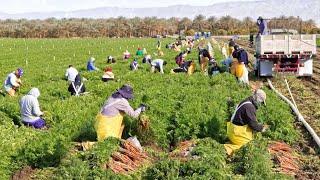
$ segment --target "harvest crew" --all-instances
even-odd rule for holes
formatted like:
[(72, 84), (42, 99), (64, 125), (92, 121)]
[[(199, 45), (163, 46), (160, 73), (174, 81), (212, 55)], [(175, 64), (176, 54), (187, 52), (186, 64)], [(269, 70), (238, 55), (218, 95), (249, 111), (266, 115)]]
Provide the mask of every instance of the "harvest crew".
[(65, 76), (69, 83), (74, 82), (76, 77), (78, 74), (78, 73), (77, 69), (72, 66), (74, 65), (69, 65), (69, 67), (66, 71)]
[(23, 70), (22, 68), (15, 69), (17, 70), (13, 72), (8, 75), (4, 83), (4, 88), (6, 92), (7, 92), (9, 96), (15, 96), (15, 94), (18, 89), (22, 84), (21, 79), (19, 78), (21, 78), (23, 74)]
[(39, 89), (37, 88), (32, 88), (27, 95), (23, 96), (20, 101), (20, 109), (22, 121), (23, 124), (27, 126), (31, 126), (37, 129), (41, 129), (41, 128), (45, 127), (46, 123), (45, 122), (41, 117), (44, 113), (40, 110), (38, 99), (37, 99), (40, 95)]
[(121, 138), (124, 127), (123, 121), (124, 113), (134, 118), (138, 118), (139, 115), (146, 110), (146, 105), (141, 104), (139, 108), (135, 110), (129, 104), (128, 100), (133, 99), (133, 90), (131, 86), (127, 85), (123, 85), (121, 88), (114, 93), (112, 95), (105, 103), (96, 118), (95, 129), (97, 133), (97, 140), (102, 141), (109, 137)]
[(232, 155), (235, 151), (239, 149), (244, 145), (252, 140), (253, 140), (253, 131), (258, 132), (264, 132), (269, 127), (266, 125), (262, 125), (257, 122), (256, 113), (258, 107), (262, 104), (266, 105), (265, 101), (266, 99), (266, 94), (263, 90), (259, 89), (254, 92), (252, 96), (249, 97), (240, 103), (237, 107), (231, 118), (231, 121), (227, 123), (227, 134), (230, 144), (223, 144), (226, 150), (228, 155)]
[(164, 74), (163, 67), (164, 66), (168, 63), (167, 62), (161, 59), (156, 59), (152, 61), (151, 64), (151, 71), (153, 74), (156, 70), (156, 69), (162, 74)]

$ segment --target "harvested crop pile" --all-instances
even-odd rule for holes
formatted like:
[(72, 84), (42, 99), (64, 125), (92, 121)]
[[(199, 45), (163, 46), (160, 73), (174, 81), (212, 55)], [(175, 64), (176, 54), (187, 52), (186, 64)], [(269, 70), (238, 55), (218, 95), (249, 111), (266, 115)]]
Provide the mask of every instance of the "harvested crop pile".
[(189, 141), (184, 141), (180, 143), (179, 144), (175, 150), (171, 152), (169, 156), (175, 159), (175, 158), (179, 159), (183, 161), (187, 161), (187, 158), (193, 157), (191, 155), (191, 153), (196, 145), (195, 141), (191, 140)]
[(149, 162), (151, 160), (150, 159), (147, 154), (136, 146), (131, 142), (131, 141), (127, 140), (121, 142), (121, 146), (118, 151), (114, 152), (111, 157), (109, 161), (105, 166), (105, 168), (109, 168), (115, 173), (126, 174), (130, 172), (132, 172), (139, 168), (141, 166)]
[(292, 152), (293, 152), (290, 146), (285, 143), (281, 142), (273, 142), (273, 143), (269, 145), (268, 150), (273, 156), (274, 161), (279, 165), (279, 167), (278, 171), (285, 174), (294, 176), (298, 174), (300, 170), (299, 169), (298, 162), (298, 158), (293, 155)]

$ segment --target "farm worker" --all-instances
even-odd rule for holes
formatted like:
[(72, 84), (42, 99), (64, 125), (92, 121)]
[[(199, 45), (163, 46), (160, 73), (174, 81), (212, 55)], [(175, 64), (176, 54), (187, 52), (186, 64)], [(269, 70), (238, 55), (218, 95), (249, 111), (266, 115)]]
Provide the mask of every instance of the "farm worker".
[(209, 67), (208, 74), (212, 76), (219, 74), (221, 72), (221, 68), (220, 68), (215, 60), (214, 60), (210, 62), (211, 66)]
[(228, 48), (226, 43), (225, 42), (221, 50), (222, 53), (225, 57), (226, 60), (229, 56), (227, 52), (227, 50)]
[(249, 85), (249, 76), (248, 78), (249, 73), (247, 68), (243, 62), (238, 62), (238, 65), (236, 67), (236, 76), (239, 82), (245, 84)]
[(206, 73), (207, 73), (207, 68), (209, 61), (211, 58), (210, 54), (209, 53), (206, 49), (203, 49), (202, 52), (199, 57), (200, 59), (200, 64), (201, 72)]
[(22, 84), (21, 79), (19, 78), (21, 78), (23, 74), (23, 70), (22, 68), (15, 69), (17, 70), (13, 72), (8, 75), (4, 83), (4, 88), (6, 92), (7, 92), (9, 96), (15, 96), (16, 91), (17, 91)]
[(199, 47), (198, 46), (199, 53), (198, 54), (199, 64), (201, 64), (201, 58), (206, 57), (210, 60), (211, 59), (212, 59), (207, 49)]
[(210, 56), (213, 57), (214, 56), (213, 51), (213, 50), (212, 46), (210, 42), (208, 42), (207, 45), (207, 49)]
[(159, 38), (157, 41), (157, 47), (156, 45), (157, 50), (161, 50), (161, 42)]
[(151, 55), (147, 55), (143, 57), (145, 58), (142, 59), (142, 63), (147, 63), (151, 64), (152, 59)]
[(98, 71), (99, 70), (96, 66), (95, 68), (94, 62), (95, 64), (95, 59), (96, 58), (92, 57), (88, 60), (87, 67), (87, 71), (91, 72), (92, 71)]
[(20, 101), (20, 109), (22, 121), (23, 124), (27, 126), (31, 126), (37, 129), (39, 129), (44, 128), (46, 124), (44, 120), (40, 117), (44, 114), (40, 109), (38, 99), (38, 98), (40, 95), (39, 89), (37, 88), (32, 88), (27, 95), (23, 96)]
[(136, 53), (137, 56), (143, 56), (143, 52), (142, 48), (139, 47)]
[(253, 95), (247, 98), (238, 105), (235, 110), (231, 118), (231, 122), (227, 122), (227, 134), (230, 144), (223, 144), (226, 150), (228, 155), (232, 155), (235, 151), (239, 149), (244, 145), (252, 140), (253, 140), (253, 131), (260, 132), (265, 132), (268, 127), (267, 125), (262, 125), (257, 122), (256, 113), (257, 110), (261, 104), (266, 105), (265, 101), (266, 99), (266, 94), (263, 90), (259, 89), (254, 91)]
[(268, 34), (267, 21), (260, 16), (257, 20), (257, 25), (259, 26), (259, 30), (258, 35), (266, 35)]
[(156, 59), (152, 61), (151, 64), (151, 71), (153, 74), (156, 70), (157, 68), (157, 72), (158, 71), (162, 74), (164, 74), (163, 67), (164, 66), (168, 63), (167, 62), (161, 59)]
[(158, 51), (157, 55), (160, 56), (164, 56), (164, 54), (162, 50), (158, 50)]
[(125, 60), (129, 59), (131, 55), (129, 51), (127, 49), (123, 54), (123, 59)]
[(137, 59), (133, 59), (135, 60), (130, 64), (130, 69), (133, 71), (138, 70), (138, 66), (139, 66)]
[(147, 55), (148, 54), (146, 48), (144, 48), (143, 51), (143, 55)]
[(76, 81), (71, 82), (71, 83), (68, 88), (68, 90), (71, 94), (71, 95), (75, 96), (79, 96), (80, 95), (86, 91), (85, 86), (81, 80), (81, 78), (80, 74), (77, 74), (75, 80)]
[(116, 61), (114, 57), (110, 56), (107, 57), (107, 62), (108, 64), (113, 63), (117, 62)]
[(112, 68), (111, 67), (107, 67), (104, 69), (104, 73), (102, 77), (102, 81), (104, 82), (108, 82), (109, 81), (114, 80), (114, 73), (112, 72)]
[(250, 33), (249, 38), (250, 47), (252, 48), (254, 44), (254, 37), (252, 33)]
[(76, 77), (78, 74), (78, 73), (77, 69), (72, 66), (74, 65), (69, 65), (69, 68), (67, 69), (65, 74), (66, 80), (68, 80), (69, 83), (74, 82)]
[(103, 106), (100, 112), (96, 117), (95, 128), (97, 135), (97, 140), (102, 141), (109, 137), (121, 138), (124, 127), (123, 121), (124, 113), (134, 118), (138, 118), (139, 115), (146, 110), (146, 105), (141, 104), (139, 108), (135, 110), (130, 106), (128, 100), (133, 99), (133, 90), (131, 86), (127, 85), (123, 85), (121, 88), (114, 93), (108, 99)]
[(185, 61), (185, 59), (187, 55), (187, 51), (184, 51), (180, 53), (175, 57), (176, 64), (180, 67)]
[(236, 46), (235, 44), (233, 53), (232, 55), (233, 57), (238, 59), (239, 61), (244, 63), (247, 66), (249, 63), (248, 57), (248, 53), (242, 48), (240, 48), (237, 44)]
[(184, 72), (189, 74), (189, 75), (193, 74), (193, 73), (195, 69), (195, 63), (192, 61), (186, 61), (178, 67), (171, 70), (171, 73), (177, 73)]
[(230, 39), (229, 40), (229, 47), (234, 47), (236, 45), (234, 39), (232, 38)]

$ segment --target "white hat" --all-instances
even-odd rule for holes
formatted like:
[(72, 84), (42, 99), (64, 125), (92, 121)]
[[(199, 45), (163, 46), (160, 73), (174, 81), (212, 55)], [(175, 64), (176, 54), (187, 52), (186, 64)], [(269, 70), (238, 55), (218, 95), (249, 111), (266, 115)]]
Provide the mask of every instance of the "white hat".
[(267, 97), (265, 92), (263, 90), (259, 89), (255, 91), (253, 95), (255, 100), (257, 100), (259, 102), (264, 104), (265, 105), (266, 105), (266, 101), (265, 103), (266, 97)]

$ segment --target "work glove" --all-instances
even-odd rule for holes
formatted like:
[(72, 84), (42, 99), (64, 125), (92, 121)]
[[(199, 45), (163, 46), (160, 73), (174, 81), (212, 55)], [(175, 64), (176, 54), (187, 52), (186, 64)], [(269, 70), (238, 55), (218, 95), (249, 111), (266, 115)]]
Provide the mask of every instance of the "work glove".
[(141, 112), (145, 112), (147, 109), (147, 105), (143, 104), (140, 104)]

